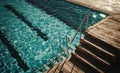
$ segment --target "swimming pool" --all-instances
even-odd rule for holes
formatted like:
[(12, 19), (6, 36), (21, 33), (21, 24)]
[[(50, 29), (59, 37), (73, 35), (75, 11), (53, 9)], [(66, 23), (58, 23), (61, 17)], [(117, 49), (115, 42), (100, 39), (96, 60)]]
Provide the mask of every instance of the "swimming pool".
[[(76, 31), (76, 29), (79, 25), (84, 15), (88, 9), (84, 7), (75, 5), (67, 2), (64, 0), (40, 0), (38, 3), (38, 0), (34, 0), (33, 2), (30, 0), (19, 0), (13, 1), (9, 0), (8, 0), (1, 1), (0, 5), (0, 30), (10, 45), (18, 52), (18, 56), (21, 57), (20, 61), (24, 61), (25, 65), (27, 65), (28, 68), (24, 67), (20, 67), (18, 64), (18, 60), (11, 56), (11, 53), (8, 48), (9, 48), (7, 44), (6, 46), (3, 39), (1, 39), (0, 43), (1, 47), (0, 56), (1, 54), (0, 63), (0, 72), (6, 73), (4, 72), (22, 73), (26, 72), (27, 73), (33, 73), (36, 69), (41, 68), (40, 70), (41, 72), (44, 71), (50, 67), (51, 67), (56, 63), (60, 61), (60, 59), (59, 58), (55, 58), (55, 60), (50, 61), (51, 58), (55, 57), (60, 53), (60, 49), (58, 41), (60, 40), (61, 43), (64, 51), (65, 51), (66, 43), (66, 36), (69, 36), (67, 37), (72, 38)], [(107, 14), (106, 14), (92, 10), (90, 12), (90, 17), (89, 24), (91, 25), (99, 21), (107, 16)], [(79, 39), (80, 33), (79, 33), (76, 38), (72, 45), (75, 46), (78, 42), (79, 44)], [(37, 34), (39, 34), (38, 31), (40, 31), (40, 33), (44, 34), (44, 36), (40, 35)], [(49, 64), (45, 65), (43, 65), (47, 63)], [(85, 30), (85, 26), (83, 26), (84, 28)], [(11, 7), (11, 8), (8, 7), (12, 6)], [(54, 50), (51, 49), (54, 48)], [(5, 51), (5, 56), (4, 54)]]

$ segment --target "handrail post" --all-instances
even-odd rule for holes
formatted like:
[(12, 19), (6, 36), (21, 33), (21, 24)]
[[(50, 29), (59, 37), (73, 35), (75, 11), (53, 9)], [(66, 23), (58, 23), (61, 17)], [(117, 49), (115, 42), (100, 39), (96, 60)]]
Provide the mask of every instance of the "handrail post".
[(68, 49), (68, 41), (69, 43), (68, 38), (66, 35), (66, 53), (69, 54)]
[(52, 38), (51, 42), (51, 46), (53, 55), (54, 55), (54, 42)]
[(58, 39), (58, 44), (60, 48), (60, 55), (62, 61), (62, 46), (60, 40), (60, 35)]
[[(77, 30), (71, 41), (72, 44), (75, 38), (78, 33), (79, 31), (80, 33), (80, 39), (81, 37), (82, 26), (85, 20), (89, 13), (90, 9), (92, 9), (92, 7), (90, 7), (88, 11), (86, 13), (84, 17)], [(87, 27), (88, 27), (88, 26), (87, 25)]]
[(90, 12), (88, 12), (86, 18), (86, 31), (89, 26), (89, 18)]
[[(80, 25), (77, 30), (74, 36), (73, 35), (73, 40), (72, 38), (71, 42), (72, 44), (74, 40), (79, 31), (81, 32), (82, 26), (86, 18), (86, 16), (88, 12), (87, 12), (82, 21), (80, 24)], [(81, 37), (81, 34), (80, 35)]]

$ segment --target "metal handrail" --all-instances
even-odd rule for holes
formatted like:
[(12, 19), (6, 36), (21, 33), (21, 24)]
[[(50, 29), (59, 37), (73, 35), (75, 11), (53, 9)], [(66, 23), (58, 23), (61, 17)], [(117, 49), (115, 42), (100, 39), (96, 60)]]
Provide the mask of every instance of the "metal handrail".
[(86, 20), (86, 30), (89, 26), (89, 17), (90, 13), (87, 13)]
[[(89, 16), (89, 12), (91, 8), (86, 12), (86, 13), (84, 17), (79, 26), (74, 36), (73, 35), (73, 39), (71, 41), (72, 44), (75, 38), (79, 31), (81, 34), (82, 28), (82, 26), (86, 18), (87, 18), (88, 21), (88, 16), (89, 18), (88, 14)], [(81, 39), (81, 35), (80, 33), (80, 37)], [(87, 22), (87, 23), (88, 23), (89, 22)], [(87, 26), (88, 28), (88, 25)]]
[(52, 38), (51, 43), (52, 52), (54, 55), (54, 40)]
[(68, 43), (69, 41), (67, 35), (66, 38), (66, 53), (69, 54), (68, 49)]
[[(74, 48), (70, 47), (69, 43), (70, 42), (70, 44), (72, 44), (74, 40), (78, 33), (79, 31), (81, 34), (82, 28), (82, 26), (86, 18), (86, 30), (88, 27), (89, 15), (90, 9), (93, 7), (89, 8), (89, 9), (86, 13), (79, 26), (71, 41), (68, 40), (70, 39), (66, 36), (66, 46), (65, 50), (66, 48), (66, 53), (64, 53), (63, 48), (60, 41), (60, 36), (59, 34), (58, 40), (59, 41), (57, 41), (60, 48), (60, 55), (56, 55), (59, 56), (61, 59), (62, 61), (62, 54), (68, 54), (69, 56), (69, 51), (68, 53), (69, 48), (73, 49)], [(52, 40), (51, 43), (52, 52), (54, 55), (54, 40)], [(64, 62), (61, 67), (60, 69), (62, 69), (63, 66), (67, 59), (67, 57), (64, 61)], [(81, 39), (81, 35), (80, 33), (80, 37)], [(55, 58), (54, 56), (53, 58)], [(45, 63), (44, 65), (46, 65)], [(54, 72), (56, 72), (55, 70)], [(52, 59), (52, 58), (51, 57), (51, 59)], [(58, 65), (59, 67), (59, 64)], [(56, 68), (57, 70), (57, 67)], [(49, 71), (48, 70), (48, 72), (49, 72)]]
[[(88, 10), (83, 19), (80, 25), (77, 30), (77, 31), (74, 36), (70, 43), (72, 44), (75, 38), (79, 31), (80, 32), (81, 32), (83, 23), (84, 23), (85, 19), (87, 20), (86, 23), (86, 28), (88, 28), (88, 24), (89, 16), (89, 10)], [(66, 35), (66, 50), (67, 54), (69, 54), (68, 49), (69, 48), (72, 48), (70, 47), (69, 46), (68, 44), (69, 40), (68, 42), (68, 37)], [(68, 58), (66, 58), (63, 63), (60, 69), (60, 72), (65, 63), (67, 59)], [(59, 37), (59, 43), (58, 41), (60, 49), (62, 49), (60, 39)], [(81, 39), (81, 35), (80, 33), (80, 37)], [(60, 65), (59, 63), (58, 67)], [(55, 70), (54, 73), (56, 72)], [(56, 68), (57, 70), (57, 67)]]

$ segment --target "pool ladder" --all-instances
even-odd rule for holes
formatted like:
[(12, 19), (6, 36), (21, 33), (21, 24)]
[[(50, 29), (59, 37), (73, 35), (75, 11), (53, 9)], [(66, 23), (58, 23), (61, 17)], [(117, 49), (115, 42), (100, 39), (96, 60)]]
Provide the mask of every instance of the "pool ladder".
[[(39, 68), (39, 69), (35, 70), (36, 73), (42, 73), (46, 71), (47, 71), (47, 73), (49, 73), (50, 68), (52, 68), (54, 64), (54, 65), (61, 61), (64, 60), (63, 66), (67, 58), (65, 56), (62, 55), (63, 53), (65, 54), (64, 52), (62, 52), (62, 47), (61, 48), (60, 37), (58, 43), (61, 51), (60, 55), (57, 55), (57, 56), (50, 59), (50, 62), (47, 63), (42, 66), (42, 67)], [(68, 48), (70, 48), (71, 49), (74, 50), (73, 48), (75, 47), (71, 46), (72, 43), (72, 44), (76, 36), (77, 36), (78, 32), (82, 33), (82, 25), (83, 25), (83, 23), (85, 22), (86, 19), (86, 30), (88, 28), (89, 14), (90, 13), (90, 9), (92, 9), (92, 8), (88, 9), (88, 10), (85, 15), (77, 30), (77, 32), (74, 35), (71, 41), (68, 41), (69, 38), (66, 36), (66, 51), (67, 53), (66, 53), (68, 55), (69, 53), (68, 53)], [(80, 39), (82, 35), (80, 34)], [(70, 42), (70, 45), (67, 43)], [(52, 47), (53, 47), (53, 44), (52, 44)], [(53, 50), (53, 48), (52, 49)], [(60, 59), (62, 59), (60, 60)], [(53, 40), (52, 40), (53, 41)], [(59, 65), (58, 66), (59, 66)], [(47, 70), (48, 70), (48, 71)]]

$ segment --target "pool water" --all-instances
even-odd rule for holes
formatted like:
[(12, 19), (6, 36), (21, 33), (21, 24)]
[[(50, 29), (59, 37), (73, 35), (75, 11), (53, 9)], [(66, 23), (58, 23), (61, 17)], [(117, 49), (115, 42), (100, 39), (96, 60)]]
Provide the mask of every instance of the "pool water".
[[(47, 11), (48, 13), (49, 14), (50, 14), (60, 19), (64, 22), (68, 23), (69, 26), (72, 26), (72, 28), (77, 29), (77, 28), (80, 24), (80, 23), (82, 20), (84, 16), (88, 10), (88, 8), (81, 6), (76, 5), (68, 2), (65, 0), (39, 0), (41, 1), (37, 0), (32, 1), (34, 0), (25, 0), (28, 2), (35, 6), (35, 7), (40, 8)], [(90, 13), (89, 26), (99, 21), (105, 17), (106, 17), (106, 14), (102, 13), (99, 12), (94, 10), (90, 10)], [(85, 28), (85, 26), (83, 26), (84, 30)], [(85, 25), (85, 23), (83, 24)]]
[[(57, 55), (59, 55), (61, 51), (60, 47), (62, 47), (62, 51), (64, 52), (66, 51), (65, 46), (66, 48), (66, 36), (70, 38), (68, 39), (72, 39), (74, 35), (77, 30), (76, 30), (83, 18), (85, 14), (88, 9), (82, 6), (78, 6), (74, 4), (67, 2), (64, 0), (17, 0), (11, 1), (13, 0), (3, 0), (1, 1), (0, 2), (0, 31), (4, 37), (13, 48), (17, 53), (18, 51), (18, 56), (20, 56), (24, 63), (27, 65), (28, 69), (26, 70), (22, 67), (19, 66), (18, 61), (19, 59), (14, 58), (11, 54), (12, 52), (9, 51), (9, 46), (4, 43), (2, 38), (0, 38), (0, 72), (3, 73), (34, 73), (36, 69), (40, 68), (39, 69), (39, 72), (43, 72), (51, 67), (58, 62), (61, 61), (60, 57)], [(108, 15), (97, 11), (91, 10), (90, 11), (90, 15), (89, 26), (101, 20), (107, 16)], [(70, 45), (73, 47), (74, 50), (75, 45), (80, 42), (79, 41), (80, 37), (79, 36), (83, 33), (78, 33), (76, 37), (74, 42)], [(11, 8), (7, 7), (9, 8), (4, 7), (7, 5), (12, 7)], [(39, 34), (38, 31), (40, 31), (40, 34), (44, 34), (44, 36), (40, 35), (37, 34)], [(83, 28), (85, 31), (85, 24), (84, 22)], [(65, 53), (63, 57), (66, 57)], [(71, 50), (72, 49), (69, 49), (69, 53)], [(45, 40), (46, 36), (48, 38)], [(61, 45), (58, 44), (62, 43), (61, 44)]]

